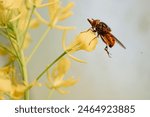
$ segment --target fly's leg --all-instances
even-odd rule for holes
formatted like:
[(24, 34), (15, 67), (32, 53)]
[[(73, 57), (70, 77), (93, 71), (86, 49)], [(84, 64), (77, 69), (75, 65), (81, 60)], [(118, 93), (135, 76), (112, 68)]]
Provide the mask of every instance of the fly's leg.
[(99, 34), (97, 34), (97, 36), (92, 39), (89, 44), (90, 45), (92, 41), (99, 37)]
[(80, 33), (84, 33), (89, 31), (94, 29), (90, 28), (87, 30)]
[(91, 42), (97, 38), (97, 36), (95, 37), (90, 41), (89, 46), (91, 43)]
[(96, 29), (92, 27), (87, 30), (80, 33), (84, 33), (87, 32), (91, 30), (93, 32), (98, 32), (95, 30)]
[(108, 46), (106, 44), (106, 47), (104, 49), (107, 53), (110, 58), (112, 57), (109, 55), (111, 55), (108, 50)]

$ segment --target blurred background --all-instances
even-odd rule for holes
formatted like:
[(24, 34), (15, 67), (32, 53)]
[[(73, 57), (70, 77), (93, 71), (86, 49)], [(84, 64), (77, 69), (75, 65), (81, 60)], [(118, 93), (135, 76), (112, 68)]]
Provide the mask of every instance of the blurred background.
[[(71, 68), (66, 77), (73, 76), (76, 78), (80, 78), (80, 80), (75, 86), (65, 89), (70, 91), (70, 93), (66, 95), (62, 95), (56, 92), (55, 91), (50, 99), (101, 99), (150, 99), (150, 51), (150, 6), (150, 0), (62, 0), (62, 4), (66, 5), (70, 1), (74, 2), (75, 6), (73, 9), (74, 15), (61, 23), (61, 25), (68, 26), (76, 26), (76, 30), (70, 31), (67, 35), (67, 43), (71, 42), (76, 35), (83, 31), (88, 29), (91, 25), (87, 22), (87, 18), (99, 19), (104, 22), (112, 29), (112, 33), (125, 45), (127, 49), (125, 50), (116, 43), (113, 48), (109, 50), (111, 54), (112, 58), (109, 58), (104, 50), (105, 45), (100, 38), (95, 51), (88, 53), (83, 51), (75, 53), (75, 56), (88, 62), (84, 64), (71, 60), (72, 64)], [(34, 78), (51, 62), (63, 52), (61, 44), (62, 40), (62, 31), (53, 29), (49, 34), (46, 39), (34, 55), (28, 66), (30, 78)], [(32, 99), (47, 99), (49, 91), (46, 87), (36, 87), (32, 89), (31, 94)], [(26, 52), (28, 55), (33, 48), (42, 33), (46, 30), (46, 26), (42, 25), (39, 31), (32, 31), (33, 39), (32, 43), (30, 47)], [(47, 9), (43, 9), (41, 12), (44, 17), (47, 17)], [(45, 84), (46, 80), (45, 76), (39, 81)]]

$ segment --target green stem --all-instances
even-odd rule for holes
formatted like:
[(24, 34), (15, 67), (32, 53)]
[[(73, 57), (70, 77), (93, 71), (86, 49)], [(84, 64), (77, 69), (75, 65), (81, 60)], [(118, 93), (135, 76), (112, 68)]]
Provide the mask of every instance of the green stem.
[[(23, 81), (27, 82), (28, 84), (28, 79), (27, 68), (24, 54), (23, 50), (21, 50), (21, 57), (22, 67)], [(24, 99), (27, 100), (29, 99), (29, 90), (26, 90), (25, 92)]]
[(23, 31), (22, 38), (23, 39), (22, 42), (21, 47), (23, 47), (24, 39), (29, 28), (30, 23), (32, 16), (33, 13), (36, 7), (35, 8), (34, 4), (30, 12), (29, 17), (27, 21), (27, 25), (24, 32)]
[(48, 101), (51, 97), (52, 99), (52, 94), (54, 93), (54, 89), (51, 89), (48, 96)]
[(42, 71), (36, 79), (37, 82), (41, 77), (42, 77), (44, 73), (46, 73), (48, 69), (52, 66), (65, 55), (68, 53), (66, 51), (64, 52), (57, 58), (50, 64)]
[[(27, 64), (26, 66), (27, 62), (26, 63), (24, 53), (21, 47), (21, 51), (20, 50), (21, 54), (22, 68), (23, 76), (23, 80), (28, 83), (28, 79), (27, 68)], [(30, 12), (29, 17), (27, 21), (27, 25), (25, 29), (25, 30), (22, 35), (23, 37), (22, 36), (23, 41), (22, 39), (22, 44), (21, 45), (23, 45), (26, 34), (29, 28), (29, 26), (32, 16), (32, 15), (34, 11), (35, 7), (34, 4)], [(29, 90), (26, 90), (24, 94), (24, 98), (25, 100), (29, 100)], [(24, 46), (20, 46), (22, 47)]]
[(22, 63), (20, 59), (20, 56), (17, 49), (16, 48), (10, 36), (9, 37), (9, 33), (7, 29), (6, 28), (6, 33), (8, 37), (8, 39), (9, 39), (12, 46), (14, 50), (14, 52), (18, 60), (20, 66), (22, 66)]
[(49, 28), (47, 29), (39, 40), (38, 42), (32, 51), (30, 55), (27, 60), (27, 64), (28, 63), (36, 51), (39, 47), (40, 45), (43, 41), (47, 35), (48, 33), (51, 29), (51, 27), (47, 27)]
[[(16, 55), (18, 59), (21, 70), (22, 71), (23, 79), (25, 82), (28, 82), (27, 69), (25, 58), (23, 50), (21, 49), (16, 48), (15, 45), (12, 40), (10, 36), (9, 35), (7, 28), (6, 30), (7, 34), (13, 48)], [(29, 93), (28, 89), (25, 93), (24, 99), (26, 100), (29, 99)]]

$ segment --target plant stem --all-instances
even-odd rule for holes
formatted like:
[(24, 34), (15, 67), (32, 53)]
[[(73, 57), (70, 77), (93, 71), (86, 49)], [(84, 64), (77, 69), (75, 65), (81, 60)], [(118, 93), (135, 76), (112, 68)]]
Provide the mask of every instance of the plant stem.
[[(14, 41), (13, 42), (9, 34), (8, 29), (6, 29), (6, 33), (8, 37), (8, 38), (10, 41), (11, 45), (13, 49), (11, 50), (14, 50), (15, 56), (17, 57), (20, 69), (22, 72), (22, 63), (20, 57), (20, 53), (17, 52), (20, 50), (16, 49)], [(18, 47), (18, 46), (17, 45), (17, 47)]]
[(29, 28), (30, 23), (32, 16), (33, 13), (36, 7), (35, 6), (34, 4), (29, 14), (29, 17), (27, 21), (27, 25), (24, 32), (23, 31), (22, 38), (22, 42), (21, 47), (23, 47), (24, 39), (26, 35)]
[[(22, 67), (23, 81), (27, 82), (28, 84), (28, 79), (27, 68), (24, 54), (23, 50), (21, 50), (21, 57)], [(27, 100), (29, 99), (29, 90), (26, 90), (25, 92), (24, 99)]]
[(48, 69), (52, 66), (65, 55), (68, 53), (65, 51), (57, 58), (50, 64), (42, 71), (36, 79), (37, 82), (41, 77), (42, 77), (44, 73), (46, 73)]
[[(27, 68), (27, 64), (26, 66), (27, 63), (25, 59), (24, 53), (22, 49), (22, 48), (21, 48), (20, 53), (20, 57), (21, 55), (20, 59), (21, 57), (22, 67), (23, 81), (27, 83), (28, 83), (28, 79)], [(27, 25), (25, 29), (25, 30), (22, 35), (23, 35), (22, 40), (23, 38), (21, 46), (21, 47), (23, 47), (22, 44), (23, 45), (27, 31), (28, 31), (30, 22), (32, 17), (33, 12), (34, 12), (35, 7), (34, 4), (29, 14), (29, 17), (27, 21)], [(25, 100), (29, 100), (29, 90), (26, 90), (24, 94), (24, 98)]]
[(38, 48), (45, 38), (50, 30), (51, 30), (51, 27), (47, 27), (49, 28), (47, 29), (39, 40), (38, 42), (32, 51), (30, 55), (27, 60), (27, 64), (28, 63)]

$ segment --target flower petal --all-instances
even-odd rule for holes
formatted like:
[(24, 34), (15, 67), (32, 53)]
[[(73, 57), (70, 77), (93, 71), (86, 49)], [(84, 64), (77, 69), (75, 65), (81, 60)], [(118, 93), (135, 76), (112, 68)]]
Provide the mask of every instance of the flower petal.
[(70, 11), (70, 10), (74, 5), (74, 3), (72, 2), (70, 2), (66, 5), (67, 6), (62, 9), (62, 14), (64, 14), (69, 11)]
[(40, 23), (40, 21), (36, 18), (37, 19), (32, 19), (29, 26), (30, 28), (34, 29), (38, 27), (39, 27)]
[(24, 92), (25, 92), (27, 88), (28, 87), (22, 84), (16, 84), (18, 85), (14, 85), (11, 92), (10, 96), (14, 99), (20, 99), (24, 96)]
[(77, 80), (72, 77), (71, 77), (66, 80), (61, 84), (63, 88), (64, 87), (67, 87), (75, 85), (75, 84), (79, 81)]
[(62, 13), (58, 19), (60, 21), (62, 21), (73, 15), (73, 12), (69, 11), (69, 12), (63, 14)]
[(60, 0), (50, 0), (47, 2), (54, 2), (55, 4), (50, 5), (48, 8), (50, 18), (53, 19), (53, 18), (56, 14), (56, 13), (60, 7)]
[[(88, 31), (83, 32), (76, 36), (76, 37), (72, 43), (70, 44), (69, 48), (76, 48), (76, 51), (81, 50), (83, 50), (89, 52), (93, 51), (95, 49), (98, 42), (97, 36), (93, 33), (94, 32), (90, 30)], [(78, 44), (77, 47), (77, 48), (73, 46), (76, 44)]]
[(86, 63), (86, 62), (71, 55), (68, 51), (69, 49), (69, 51), (73, 49), (72, 48), (68, 49), (67, 48), (65, 42), (66, 44), (66, 35), (67, 31), (65, 30), (64, 29), (62, 40), (62, 44), (64, 51), (66, 51), (68, 56), (74, 60), (78, 62), (85, 63)]
[(60, 89), (55, 89), (61, 94), (68, 94), (70, 92)]
[(12, 87), (11, 85), (11, 81), (8, 79), (0, 78), (0, 92), (7, 92), (11, 91)]
[(34, 13), (35, 15), (41, 23), (45, 23), (43, 24), (49, 25), (49, 22), (47, 21), (35, 10)]
[(70, 26), (65, 26), (55, 25), (54, 28), (61, 30), (74, 30), (75, 28), (76, 27)]

